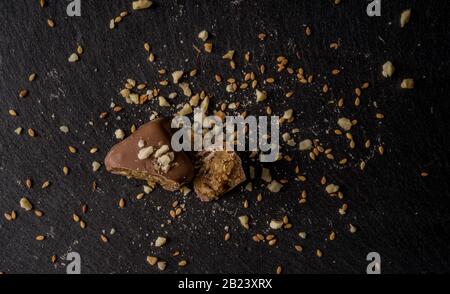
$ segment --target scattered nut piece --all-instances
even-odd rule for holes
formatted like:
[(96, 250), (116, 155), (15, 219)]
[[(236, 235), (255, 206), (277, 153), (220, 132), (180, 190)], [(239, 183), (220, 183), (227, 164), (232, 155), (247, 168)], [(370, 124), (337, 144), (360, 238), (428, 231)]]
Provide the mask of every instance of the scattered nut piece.
[(115, 138), (119, 140), (120, 140), (124, 139), (125, 135), (124, 131), (120, 129), (117, 129), (115, 132)]
[(309, 139), (305, 139), (307, 140), (304, 140), (299, 143), (299, 147), (300, 151), (304, 151), (312, 149), (313, 144), (311, 140)]
[(387, 61), (384, 65), (383, 63), (383, 68), (382, 75), (386, 78), (388, 78), (392, 76), (395, 70), (395, 69), (391, 61)]
[(332, 194), (338, 192), (340, 187), (338, 185), (332, 184), (330, 184), (326, 186), (326, 191), (328, 194)]
[(20, 204), (21, 208), (25, 209), (27, 211), (31, 211), (33, 207), (31, 203), (26, 197), (20, 199)]
[(283, 188), (283, 185), (277, 181), (275, 180), (273, 180), (267, 187), (270, 192), (277, 193)]
[(270, 223), (270, 228), (276, 230), (280, 229), (282, 228), (284, 224), (283, 221), (273, 220)]
[(173, 82), (174, 84), (178, 84), (179, 80), (180, 80), (184, 73), (184, 71), (180, 70), (176, 71), (172, 73)]
[(352, 124), (351, 120), (347, 118), (340, 118), (337, 123), (338, 123), (338, 124), (342, 129), (346, 131), (350, 131), (353, 125)]
[(256, 90), (256, 101), (258, 102), (262, 102), (266, 100), (267, 98), (267, 93), (265, 91), (261, 91), (257, 89)]
[(404, 89), (413, 89), (414, 87), (414, 80), (410, 78), (406, 79), (403, 79), (402, 83), (401, 84), (401, 88)]
[(74, 63), (78, 61), (79, 60), (79, 56), (75, 53), (74, 53), (70, 55), (68, 59), (68, 60), (70, 63)]
[(162, 261), (158, 261), (160, 262), (157, 262), (157, 266), (160, 271), (164, 271), (166, 268), (166, 262)]
[(406, 9), (408, 10), (404, 10), (401, 14), (400, 19), (400, 24), (401, 28), (405, 27), (405, 25), (409, 22), (411, 14), (411, 9)]
[(132, 2), (132, 9), (135, 10), (140, 10), (149, 8), (153, 4), (152, 1), (148, 0), (137, 0)]
[(157, 261), (158, 263), (158, 258), (154, 256), (147, 256), (147, 259), (146, 259), (148, 263), (152, 266), (156, 265)]
[(161, 247), (165, 245), (167, 241), (167, 238), (163, 237), (158, 237), (156, 240), (154, 245), (156, 246), (154, 247)]
[(205, 41), (207, 40), (209, 35), (207, 31), (205, 30), (201, 31), (198, 35), (198, 38), (202, 40), (203, 42), (207, 42)]
[(95, 172), (99, 170), (101, 166), (101, 164), (99, 162), (95, 161), (93, 162), (92, 163), (92, 168), (93, 172)]
[(249, 228), (249, 217), (245, 215), (241, 216), (239, 218), (240, 223), (244, 228), (248, 230)]

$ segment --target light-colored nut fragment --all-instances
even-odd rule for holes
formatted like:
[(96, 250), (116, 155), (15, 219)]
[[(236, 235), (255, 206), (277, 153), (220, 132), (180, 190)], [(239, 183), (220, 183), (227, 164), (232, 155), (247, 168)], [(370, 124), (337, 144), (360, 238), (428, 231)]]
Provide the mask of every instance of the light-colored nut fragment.
[(180, 70), (178, 71), (176, 71), (172, 73), (173, 82), (174, 84), (178, 84), (179, 80), (180, 80), (184, 73), (184, 71)]
[(406, 9), (408, 10), (404, 10), (401, 14), (400, 19), (400, 24), (401, 28), (405, 27), (405, 25), (409, 22), (411, 14), (411, 9)]
[(74, 63), (78, 61), (79, 59), (78, 55), (75, 53), (74, 53), (70, 55), (68, 59), (68, 60), (70, 63)]
[(289, 109), (285, 111), (282, 118), (288, 121), (293, 117), (293, 109)]
[(304, 140), (299, 143), (299, 147), (300, 151), (306, 151), (311, 149), (313, 145), (312, 141), (310, 139), (306, 139)]
[(352, 123), (350, 119), (346, 118), (340, 118), (337, 123), (338, 123), (338, 124), (343, 130), (347, 131), (351, 130), (352, 127)]
[(277, 193), (283, 188), (283, 185), (277, 181), (275, 180), (273, 180), (267, 187), (270, 192)]
[(190, 104), (188, 103), (186, 103), (183, 107), (178, 113), (178, 115), (183, 116), (190, 114), (194, 111), (193, 110)]
[(268, 183), (270, 183), (272, 181), (272, 177), (269, 169), (267, 168), (263, 168), (262, 171), (261, 179)]
[(139, 95), (135, 93), (130, 93), (130, 95), (128, 97), (127, 102), (130, 103), (137, 104), (135, 105), (139, 104)]
[(188, 83), (180, 83), (179, 86), (182, 90), (184, 95), (188, 97), (191, 97), (192, 96), (192, 92), (190, 88)]
[(239, 219), (240, 223), (245, 229), (249, 229), (249, 217), (246, 215), (242, 215), (244, 216), (240, 216)]
[(384, 65), (383, 63), (383, 68), (382, 75), (386, 78), (388, 78), (392, 76), (395, 70), (395, 68), (392, 63), (391, 61), (387, 61)]
[(180, 192), (184, 195), (182, 196), (187, 196), (192, 190), (186, 186), (184, 186), (180, 188)]
[(282, 228), (284, 224), (282, 220), (281, 221), (277, 220), (271, 220), (270, 225), (269, 225), (271, 229), (277, 230)]
[(210, 100), (209, 97), (205, 97), (205, 98), (202, 102), (200, 106), (201, 109), (203, 113), (206, 113), (208, 111), (209, 105)]
[(120, 140), (124, 139), (125, 135), (124, 131), (120, 129), (118, 129), (115, 131), (115, 135), (116, 139)]
[(401, 88), (404, 89), (413, 89), (414, 87), (414, 80), (410, 78), (406, 79), (403, 79), (402, 83), (401, 84)]
[(209, 35), (207, 31), (205, 30), (201, 31), (198, 35), (198, 38), (202, 40), (204, 43), (207, 40)]
[(338, 192), (340, 187), (338, 185), (332, 184), (330, 184), (326, 186), (326, 191), (328, 194), (332, 194)]
[(164, 145), (162, 146), (157, 150), (155, 154), (155, 158), (159, 158), (160, 157), (169, 151), (170, 149), (168, 145)]
[(26, 211), (30, 211), (34, 208), (33, 207), (31, 203), (26, 197), (20, 199), (20, 204), (21, 208), (25, 209)]
[(226, 92), (231, 93), (235, 93), (237, 90), (237, 84), (235, 83), (231, 83), (232, 84), (228, 84), (226, 87)]
[(166, 268), (166, 264), (167, 266), (166, 262), (162, 261), (158, 261), (160, 262), (157, 262), (157, 266), (160, 271), (164, 271)]
[(143, 148), (145, 145), (145, 141), (142, 139), (141, 138), (138, 142), (138, 146), (139, 148)]
[(172, 152), (163, 155), (157, 159), (158, 164), (164, 169), (162, 170), (166, 172), (169, 170), (170, 166), (169, 166), (172, 161), (173, 161), (174, 157), (173, 153)]
[(66, 126), (61, 126), (60, 129), (61, 132), (64, 133), (68, 133), (69, 132), (69, 128)]
[(256, 101), (258, 102), (262, 102), (266, 100), (267, 98), (267, 93), (265, 91), (261, 91), (257, 89), (256, 90)]
[(144, 148), (139, 151), (138, 155), (138, 159), (140, 160), (144, 160), (148, 158), (153, 154), (154, 150), (153, 146), (149, 146), (149, 147)]
[(147, 262), (152, 266), (156, 265), (157, 261), (158, 263), (158, 258), (153, 256), (147, 256)]
[(14, 130), (14, 131), (17, 135), (21, 135), (23, 130), (23, 128), (19, 127)]
[(95, 161), (93, 162), (92, 163), (92, 168), (94, 172), (98, 171), (100, 169), (101, 165), (99, 162)]
[(147, 185), (144, 185), (143, 188), (145, 194), (150, 194), (153, 190), (153, 188)]
[(232, 60), (234, 56), (235, 51), (233, 50), (231, 50), (227, 52), (223, 57), (223, 59), (227, 59)]
[(162, 96), (159, 96), (158, 98), (159, 102), (159, 106), (162, 107), (170, 107), (170, 103)]
[(132, 2), (132, 6), (133, 10), (139, 10), (146, 9), (152, 6), (152, 1), (148, 0), (137, 0)]
[(204, 47), (205, 52), (210, 53), (212, 52), (213, 48), (213, 44), (211, 43), (206, 43), (205, 42)]
[(156, 246), (154, 247), (161, 247), (165, 245), (167, 241), (167, 238), (163, 237), (158, 237), (156, 240), (154, 245)]

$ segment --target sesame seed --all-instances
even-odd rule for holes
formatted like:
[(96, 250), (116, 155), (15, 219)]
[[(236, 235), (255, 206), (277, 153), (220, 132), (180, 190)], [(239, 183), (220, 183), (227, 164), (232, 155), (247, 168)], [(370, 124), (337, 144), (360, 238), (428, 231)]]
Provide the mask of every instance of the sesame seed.
[(100, 237), (101, 241), (104, 243), (105, 243), (109, 242), (109, 240), (105, 235), (101, 234)]

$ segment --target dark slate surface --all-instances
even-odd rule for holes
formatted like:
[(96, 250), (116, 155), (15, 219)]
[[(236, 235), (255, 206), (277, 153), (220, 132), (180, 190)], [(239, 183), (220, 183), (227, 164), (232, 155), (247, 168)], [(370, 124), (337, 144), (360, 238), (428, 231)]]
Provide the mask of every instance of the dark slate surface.
[[(365, 273), (367, 252), (376, 251), (382, 255), (382, 272), (446, 272), (449, 268), (449, 182), (448, 129), (444, 119), (448, 114), (448, 1), (382, 1), (382, 17), (369, 18), (365, 11), (366, 1), (344, 0), (335, 8), (332, 1), (157, 1), (154, 9), (133, 13), (112, 31), (108, 29), (109, 20), (124, 10), (131, 11), (130, 1), (82, 0), (82, 17), (68, 18), (65, 13), (66, 1), (53, 1), (42, 11), (34, 1), (2, 0), (0, 4), (0, 213), (16, 209), (19, 218), (13, 223), (0, 219), (0, 270), (9, 273), (65, 273), (63, 258), (67, 252), (75, 251), (81, 253), (83, 273), (157, 273), (145, 263), (145, 256), (152, 254), (168, 260), (168, 273), (273, 273), (277, 265), (282, 265), (286, 273)], [(191, 79), (192, 88), (214, 94), (214, 102), (254, 100), (250, 91), (230, 97), (212, 78), (217, 71), (226, 77), (235, 76), (220, 57), (229, 49), (237, 50), (238, 72), (256, 70), (260, 63), (271, 64), (268, 75), (278, 77), (275, 85), (264, 87), (270, 95), (268, 102), (277, 114), (294, 106), (302, 138), (315, 137), (334, 149), (337, 158), (348, 156), (351, 164), (343, 168), (324, 159), (312, 163), (305, 154), (289, 150), (309, 179), (301, 185), (293, 180), (294, 164), (278, 163), (270, 165), (273, 177), (292, 181), (279, 194), (271, 194), (255, 181), (256, 190), (250, 193), (240, 188), (213, 204), (202, 204), (191, 195), (184, 197), (158, 190), (139, 202), (133, 197), (142, 190), (142, 183), (109, 174), (102, 170), (95, 174), (90, 170), (93, 159), (100, 161), (115, 142), (113, 131), (118, 128), (128, 130), (132, 123), (139, 125), (148, 120), (150, 110), (162, 111), (154, 101), (139, 107), (126, 105), (118, 93), (125, 79), (131, 77), (154, 86), (160, 79), (155, 69), (199, 69), (198, 77)], [(303, 66), (306, 72), (319, 75), (312, 86), (300, 87), (292, 77), (275, 75), (273, 60), (279, 55), (287, 56), (294, 67)], [(268, 221), (288, 214), (294, 227), (289, 231), (277, 232), (279, 244), (273, 248), (251, 241), (252, 233), (267, 232)], [(358, 119), (360, 125), (354, 131), (358, 148), (349, 155), (345, 139), (325, 134), (334, 129), (337, 118), (343, 115)], [(328, 197), (318, 182), (323, 175), (341, 186), (350, 209), (343, 218), (336, 212), (342, 201)], [(192, 45), (201, 46), (196, 36), (203, 28), (211, 32), (215, 49), (213, 54), (196, 56)], [(25, 195), (46, 214), (41, 220), (21, 210), (17, 202)], [(186, 204), (187, 211), (170, 225), (166, 224), (170, 205), (176, 198)], [(372, 86), (364, 92), (360, 109), (353, 107), (353, 89), (367, 81)], [(391, 80), (381, 78), (380, 67), (387, 60), (392, 60), (398, 69)], [(98, 114), (109, 109), (112, 100), (126, 109), (101, 121)], [(77, 64), (68, 64), (67, 59), (79, 42), (86, 51)], [(398, 24), (401, 11), (409, 6), (413, 10), (411, 22), (402, 30)], [(154, 250), (149, 243), (160, 235), (167, 235), (171, 240), (164, 249)], [(148, 65), (143, 47), (145, 41), (150, 42), (157, 59), (156, 64)], [(402, 77), (415, 77), (417, 87), (411, 91), (398, 89)], [(13, 132), (18, 126), (36, 129), (38, 137), (18, 136)], [(74, 210), (81, 214), (89, 226), (83, 231), (70, 219)], [(251, 229), (244, 232), (236, 218), (243, 214), (251, 215)], [(181, 259), (169, 256), (176, 249), (190, 262), (185, 269), (178, 269), (176, 262)], [(342, 111), (326, 102), (344, 96), (347, 105)], [(99, 241), (100, 232), (117, 229), (107, 245)], [(309, 191), (308, 205), (300, 206), (296, 200), (302, 189)], [(249, 66), (243, 63), (243, 52), (252, 51), (255, 58)], [(296, 91), (295, 99), (287, 100), (282, 95), (288, 86)], [(356, 169), (361, 158), (369, 160), (364, 174)], [(333, 88), (324, 96), (319, 90), (326, 79)], [(370, 151), (360, 147), (367, 137), (375, 144)], [(35, 184), (32, 190), (25, 189), (22, 181), (31, 177)], [(358, 233), (350, 236), (347, 227), (350, 222), (358, 225)], [(28, 98), (19, 99), (17, 94), (22, 87), (30, 90)], [(223, 243), (224, 226), (229, 226), (232, 239)], [(378, 156), (374, 150), (380, 143), (386, 147), (385, 156)], [(117, 206), (120, 197), (127, 198), (127, 207), (121, 211)], [(57, 26), (50, 30), (45, 23), (48, 16), (55, 20)], [(379, 123), (373, 118), (376, 112), (383, 112), (387, 118)], [(66, 152), (69, 144), (80, 148), (76, 156)], [(89, 205), (89, 211), (85, 216), (79, 212), (81, 202)], [(338, 233), (334, 242), (325, 240), (331, 229)], [(304, 24), (313, 27), (312, 37), (304, 36)], [(343, 67), (341, 76), (331, 77), (330, 70)], [(39, 75), (32, 85), (26, 79), (32, 71)], [(65, 135), (58, 130), (61, 125), (69, 125), (71, 132)], [(305, 247), (301, 255), (292, 249), (297, 242)], [(44, 243), (33, 240), (38, 233), (48, 236)], [(256, 37), (261, 31), (268, 34), (266, 41), (260, 42)], [(11, 118), (7, 113), (12, 107), (18, 111), (19, 117)], [(38, 187), (48, 179), (53, 184), (44, 191)], [(64, 165), (71, 167), (71, 174), (66, 177), (61, 173)], [(55, 266), (49, 262), (53, 253), (61, 257)], [(321, 248), (325, 255), (320, 259), (314, 256), (316, 248)], [(339, 42), (341, 47), (336, 51), (329, 48), (330, 42)], [(100, 152), (92, 156), (87, 150), (98, 145)], [(296, 233), (308, 231), (307, 240), (300, 240)], [(265, 200), (257, 205), (255, 198), (262, 191)], [(98, 191), (91, 192), (92, 180), (98, 181)], [(251, 201), (249, 210), (242, 207), (243, 199)], [(426, 179), (419, 176), (422, 170), (431, 173)]]

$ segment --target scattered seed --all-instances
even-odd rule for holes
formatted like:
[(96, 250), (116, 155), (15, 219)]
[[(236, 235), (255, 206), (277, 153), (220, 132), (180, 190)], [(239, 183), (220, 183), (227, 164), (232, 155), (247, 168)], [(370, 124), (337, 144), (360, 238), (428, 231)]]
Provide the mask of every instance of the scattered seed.
[(47, 23), (50, 28), (54, 28), (55, 26), (55, 22), (51, 19), (47, 19)]
[(125, 199), (121, 198), (119, 201), (119, 208), (123, 209), (125, 207), (126, 203), (125, 204)]
[(109, 242), (109, 240), (103, 233), (102, 235), (101, 233), (100, 238), (103, 243), (105, 243)]

